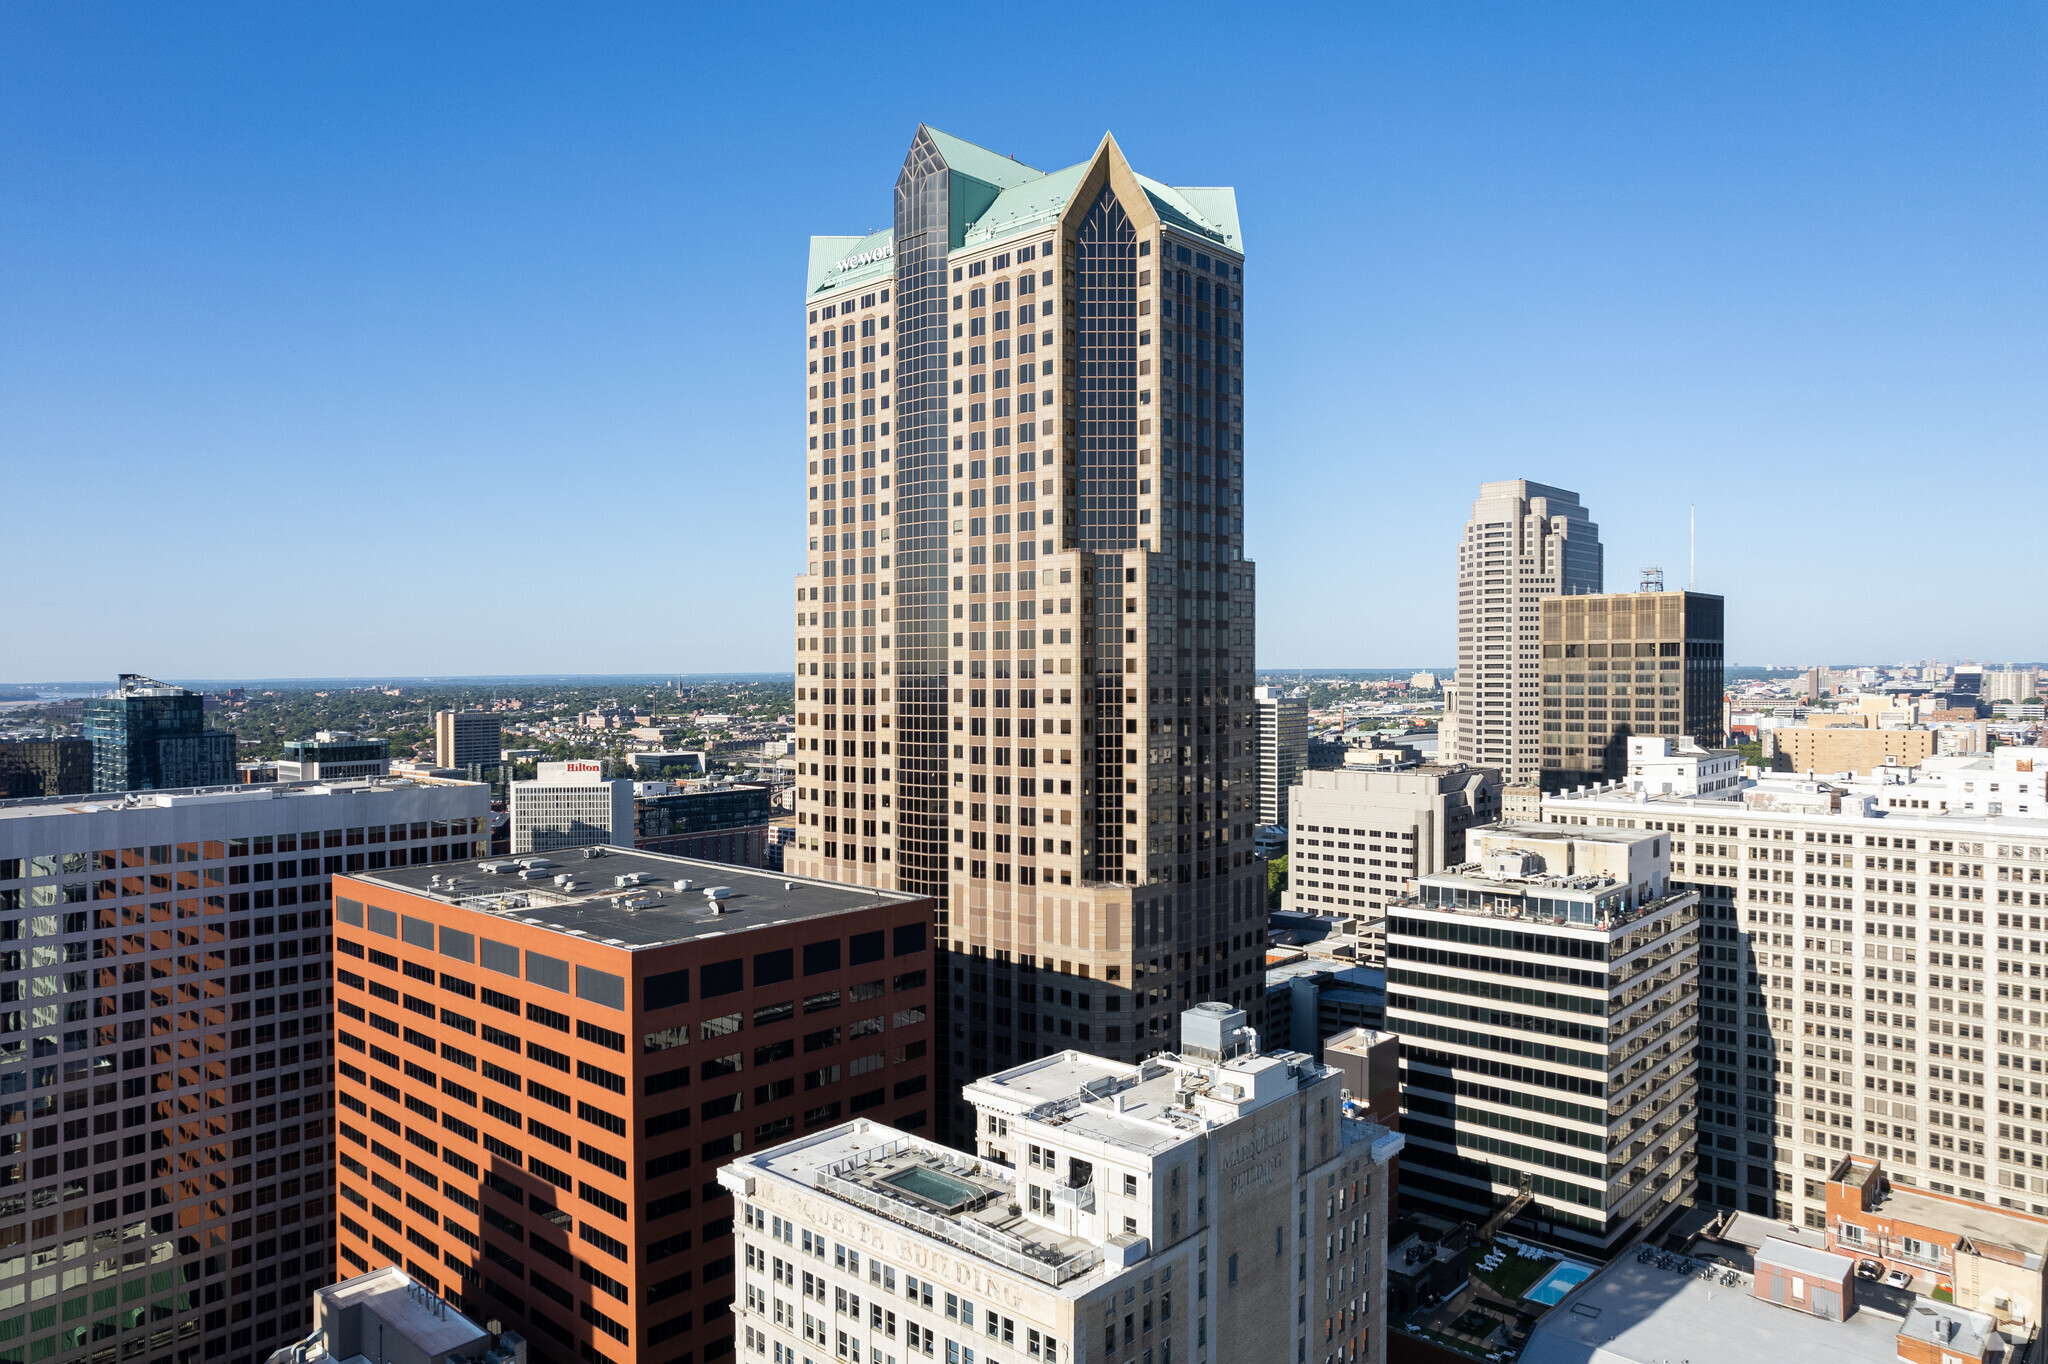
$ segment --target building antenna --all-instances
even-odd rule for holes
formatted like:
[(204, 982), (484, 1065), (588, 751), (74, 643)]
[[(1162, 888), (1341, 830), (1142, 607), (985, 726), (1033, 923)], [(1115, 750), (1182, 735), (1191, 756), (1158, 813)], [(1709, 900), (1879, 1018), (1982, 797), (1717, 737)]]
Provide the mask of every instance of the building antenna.
[(1688, 591), (1696, 587), (1696, 504), (1689, 504), (1689, 560)]

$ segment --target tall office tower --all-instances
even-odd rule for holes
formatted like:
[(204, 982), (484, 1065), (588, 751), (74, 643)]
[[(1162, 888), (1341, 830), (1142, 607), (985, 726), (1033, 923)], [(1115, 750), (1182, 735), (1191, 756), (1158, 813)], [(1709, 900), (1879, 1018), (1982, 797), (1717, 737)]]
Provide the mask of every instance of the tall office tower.
[(1422, 878), (1415, 897), (1389, 909), (1387, 1029), (1403, 1037), (1406, 1148), (1400, 1195), (1476, 1221), (1519, 1204), (1507, 1222), (1605, 1256), (1694, 1193), (1698, 1088), (1700, 895), (1671, 882), (1673, 840), (1663, 832), (1508, 823), (1473, 833), (1477, 863)]
[(87, 794), (94, 790), (94, 745), (84, 738), (54, 738), (50, 739), (0, 740), (0, 799), (16, 799), (43, 796)]
[(114, 693), (84, 701), (82, 734), (94, 744), (94, 791), (106, 793), (230, 784), (236, 779), (236, 740), (232, 732), (208, 729), (204, 724), (202, 695), (139, 675), (123, 674)]
[(1015, 1359), (1033, 1364), (1109, 1364), (1152, 1356), (1163, 1364), (1257, 1359), (1373, 1364), (1384, 1359), (1387, 1163), (1402, 1149), (1402, 1135), (1345, 1113), (1339, 1071), (1299, 1052), (1260, 1053), (1243, 1011), (1211, 1003), (1187, 1012), (1181, 1051), (1133, 1066), (1070, 1050), (1008, 1068), (970, 1085), (979, 1158), (863, 1120), (740, 1157), (718, 1175), (740, 1206), (742, 1253), (740, 1332), (744, 1360), (784, 1360), (844, 1342), (847, 1358)]
[(806, 300), (805, 566), (795, 581), (799, 838), (785, 856), (799, 872), (931, 896), (951, 989), (941, 995), (946, 1073), (976, 1076), (1048, 1050), (1080, 1045), (1126, 1061), (1171, 1043), (1182, 1003), (1205, 998), (1251, 999), (1264, 920), (1261, 872), (1249, 859), (1254, 824), (1253, 566), (1242, 558), (1242, 251), (1233, 190), (1171, 187), (1136, 175), (1107, 136), (1087, 160), (1050, 174), (921, 126), (896, 182), (894, 227), (865, 237), (814, 237)]
[(1722, 597), (1685, 590), (1552, 597), (1541, 602), (1542, 703), (1540, 772), (1543, 789), (1554, 790), (1618, 779), (1627, 772), (1630, 735), (1683, 736), (1711, 749), (1724, 743), (1724, 603)]
[(132, 1360), (252, 1364), (306, 1332), (306, 1293), (332, 1280), (328, 902), (333, 873), (416, 858), (423, 868), (474, 855), (489, 826), (488, 790), (477, 784), (423, 780), (150, 792), (122, 801), (69, 798), (0, 802), (0, 996), (0, 1061), (0, 1245), (0, 1332), (31, 1359), (104, 1350)]
[(494, 712), (475, 710), (441, 710), (435, 714), (437, 764), (442, 767), (468, 771), (473, 768), (493, 772), (500, 766), (502, 751), (502, 718)]
[(1575, 493), (1524, 480), (1483, 483), (1458, 550), (1458, 668), (1447, 718), (1448, 760), (1499, 768), (1509, 784), (1535, 783), (1540, 769), (1540, 600), (1548, 596), (1601, 592), (1604, 560), (1597, 531)]
[(1281, 687), (1259, 687), (1255, 689), (1258, 737), (1258, 824), (1286, 826), (1289, 822), (1289, 794), (1307, 767), (1308, 729), (1308, 703), (1305, 697), (1288, 698)]
[(527, 1338), (530, 1364), (679, 1364), (734, 1354), (735, 1215), (716, 1174), (726, 1160), (865, 1115), (899, 1135), (931, 1125), (931, 903), (924, 899), (616, 848), (554, 866), (500, 859), (450, 871), (418, 866), (342, 879), (336, 889), (339, 1253), (345, 1274), (396, 1265), (475, 1319), (500, 1318)]

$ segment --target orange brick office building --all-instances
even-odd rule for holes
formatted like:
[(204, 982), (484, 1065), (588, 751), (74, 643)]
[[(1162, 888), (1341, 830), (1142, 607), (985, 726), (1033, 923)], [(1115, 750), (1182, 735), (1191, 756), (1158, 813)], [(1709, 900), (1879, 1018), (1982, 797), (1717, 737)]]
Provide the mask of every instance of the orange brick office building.
[(479, 1320), (495, 1318), (527, 1338), (535, 1364), (710, 1364), (732, 1353), (733, 1210), (714, 1173), (731, 1156), (862, 1115), (908, 1130), (927, 1128), (936, 1098), (931, 1086), (931, 901), (915, 897), (614, 848), (335, 879), (339, 1247), (343, 1274), (397, 1264)]

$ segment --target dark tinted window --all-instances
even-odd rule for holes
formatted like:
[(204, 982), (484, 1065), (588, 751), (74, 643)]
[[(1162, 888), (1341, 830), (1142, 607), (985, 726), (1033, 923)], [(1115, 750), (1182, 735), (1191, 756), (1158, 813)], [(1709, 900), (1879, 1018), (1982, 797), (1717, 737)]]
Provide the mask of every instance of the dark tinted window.
[(792, 948), (758, 954), (754, 958), (754, 985), (759, 987), (784, 982), (792, 979), (794, 972), (794, 956)]
[(689, 972), (685, 969), (648, 976), (643, 981), (643, 1007), (648, 1010), (658, 1010), (689, 1003)]
[(803, 969), (806, 976), (836, 971), (841, 967), (841, 941), (836, 939), (806, 944), (803, 949)]
[(898, 956), (918, 953), (925, 950), (926, 942), (926, 926), (922, 923), (914, 923), (896, 927), (893, 931), (893, 955)]
[(708, 999), (740, 991), (743, 987), (743, 959), (733, 959), (728, 961), (705, 965), (700, 970), (700, 986), (703, 998)]
[(881, 929), (870, 932), (852, 935), (849, 941), (850, 963), (854, 965), (866, 964), (882, 960), (885, 954), (885, 934)]

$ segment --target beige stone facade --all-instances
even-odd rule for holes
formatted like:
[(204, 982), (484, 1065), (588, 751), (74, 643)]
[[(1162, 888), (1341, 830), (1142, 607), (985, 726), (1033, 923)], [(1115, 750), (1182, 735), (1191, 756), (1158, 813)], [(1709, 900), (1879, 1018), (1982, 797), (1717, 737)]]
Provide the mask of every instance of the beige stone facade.
[(1845, 772), (1867, 774), (1884, 767), (1915, 767), (1935, 753), (1936, 735), (1931, 729), (1881, 729), (1864, 727), (1865, 716), (1837, 717), (1817, 717), (1807, 726), (1783, 726), (1770, 731), (1774, 747), (1773, 766), (1780, 770), (1799, 773), (1831, 774)]
[(1137, 176), (1108, 137), (1084, 162), (1050, 174), (921, 127), (897, 183), (895, 228), (866, 238), (814, 238), (805, 316), (804, 569), (796, 578), (797, 831), (785, 858), (793, 871), (936, 896), (939, 939), (958, 974), (942, 1011), (942, 1060), (971, 1076), (1070, 1045), (1130, 1060), (1172, 1043), (1178, 1008), (1195, 999), (1249, 1000), (1264, 924), (1262, 872), (1249, 858), (1255, 821), (1254, 566), (1242, 558), (1242, 244), (1231, 190), (1171, 188)]
[(1604, 561), (1597, 531), (1575, 493), (1526, 480), (1483, 483), (1458, 549), (1458, 650), (1455, 682), (1445, 687), (1444, 759), (1498, 768), (1509, 781), (1535, 781), (1539, 769), (1540, 601), (1556, 594), (1600, 593)]
[(1468, 829), (1499, 819), (1503, 790), (1499, 773), (1493, 769), (1431, 764), (1416, 769), (1387, 771), (1345, 769), (1306, 772), (1291, 794), (1296, 819), (1289, 832), (1289, 884), (1282, 901), (1284, 910), (1341, 917), (1379, 917), (1390, 901), (1412, 888), (1415, 879), (1466, 860)]

